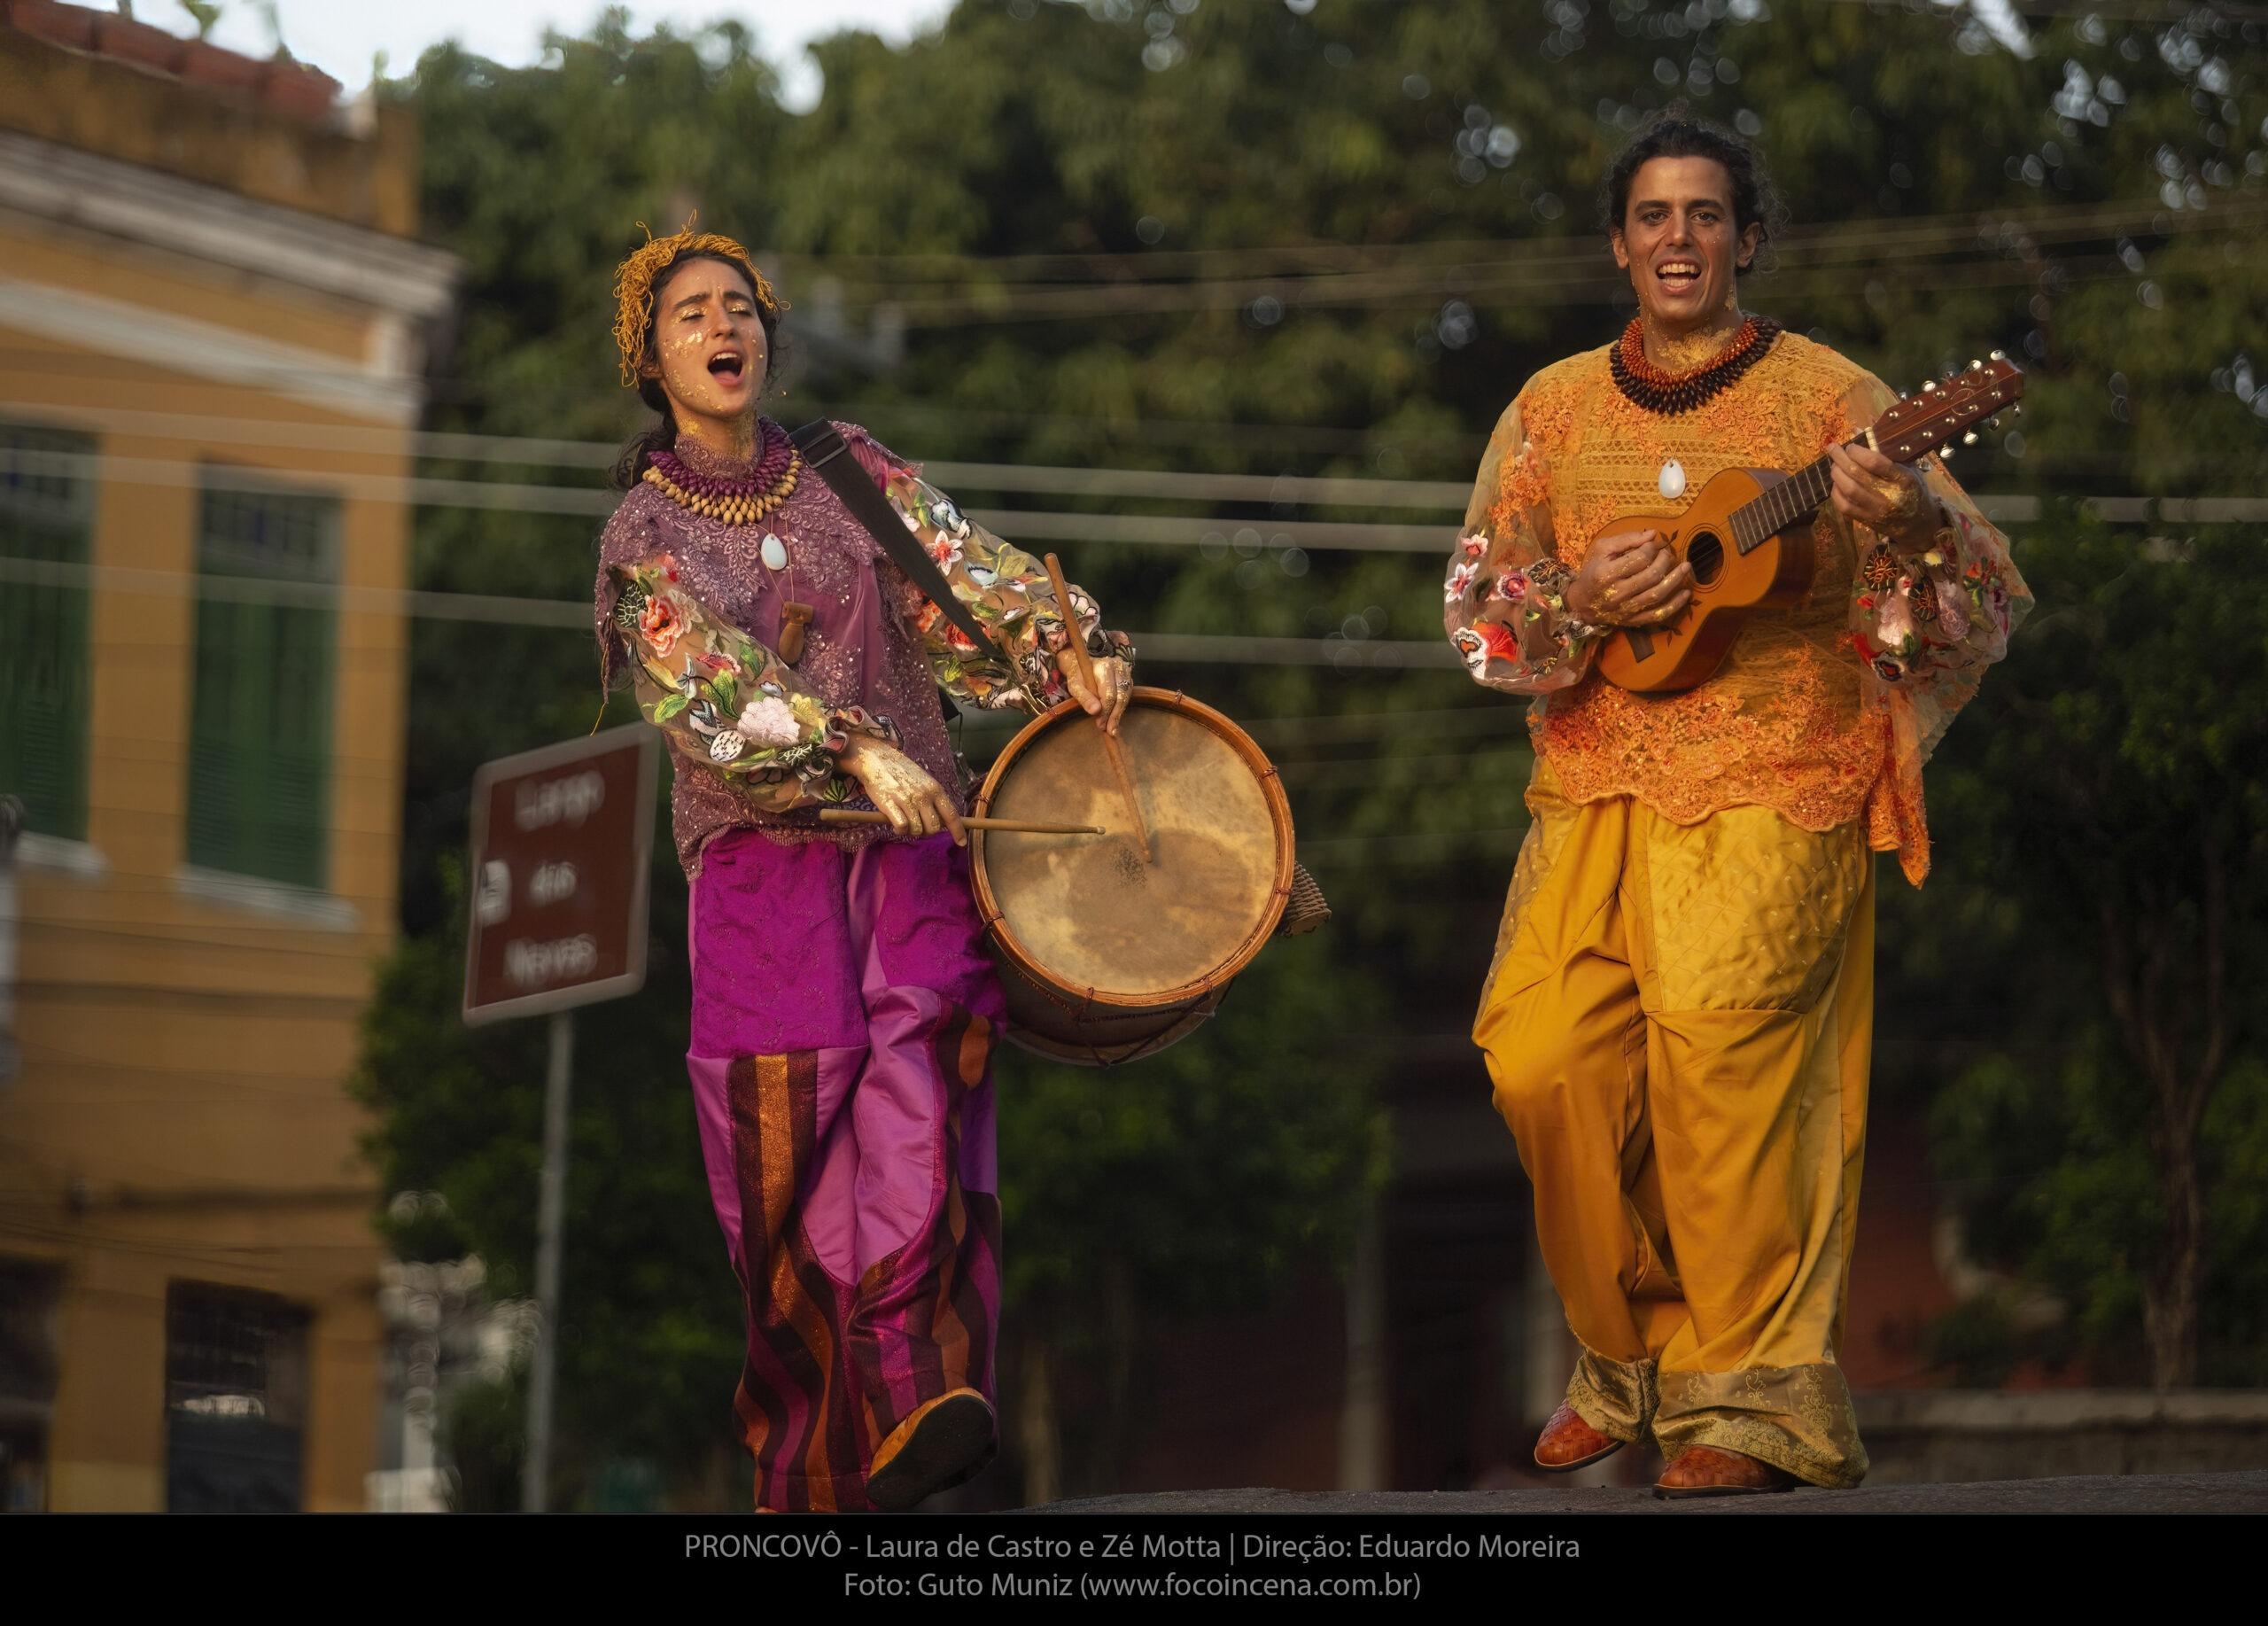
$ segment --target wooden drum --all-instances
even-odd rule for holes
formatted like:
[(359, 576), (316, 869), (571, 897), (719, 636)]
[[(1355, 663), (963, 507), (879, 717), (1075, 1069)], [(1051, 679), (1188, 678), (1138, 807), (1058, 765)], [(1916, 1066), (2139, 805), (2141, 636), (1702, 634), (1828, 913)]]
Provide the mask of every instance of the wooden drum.
[(1254, 741), (1222, 713), (1177, 693), (1137, 686), (1121, 730), (1156, 859), (1145, 863), (1099, 730), (1090, 715), (1068, 701), (1034, 720), (999, 753), (974, 804), (977, 815), (1103, 826), (1100, 836), (971, 832), (975, 894), (1005, 986), (1013, 1042), (1055, 1060), (1103, 1067), (1154, 1053), (1194, 1031), (1220, 1003), (1231, 983), (1276, 931), (1293, 881), (1293, 819), (1276, 770)]

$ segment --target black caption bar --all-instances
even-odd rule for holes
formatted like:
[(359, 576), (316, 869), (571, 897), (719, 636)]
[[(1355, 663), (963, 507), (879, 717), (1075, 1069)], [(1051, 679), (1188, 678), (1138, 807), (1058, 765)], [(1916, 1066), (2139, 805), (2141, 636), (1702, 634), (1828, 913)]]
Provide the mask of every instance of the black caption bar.
[(1511, 1598), (1561, 1580), (1586, 1589), (1643, 1587), (1646, 1580), (1766, 1567), (1773, 1574), (1945, 1574), (1963, 1564), (2080, 1575), (2114, 1552), (2146, 1552), (2152, 1569), (2194, 1564), (2200, 1574), (2224, 1572), (2259, 1525), (2218, 1505), (2153, 1513), (1866, 1513), (1832, 1492), (1670, 1504), (1627, 1498), (1622, 1511), (1158, 1513), (1107, 1506), (1046, 1513), (838, 1517), (814, 1515), (292, 1516), (49, 1515), (22, 1527), (40, 1538), (19, 1568), (58, 1575), (113, 1574), (124, 1552), (142, 1574), (171, 1574), (164, 1561), (269, 1560), (286, 1552), (300, 1574), (344, 1564), (439, 1565), (512, 1587), (584, 1589), (594, 1577), (626, 1577), (665, 1586), (672, 1599), (711, 1593), (752, 1606), (834, 1607), (876, 1601), (1348, 1599), (1389, 1608)]
[[(1256, 1598), (1415, 1601), (1452, 1582), (1478, 1581), (1505, 1568), (1580, 1563), (1584, 1535), (1509, 1520), (1095, 1515), (1063, 1520), (1011, 1517), (840, 1521), (766, 1518), (724, 1526), (704, 1520), (681, 1529), (674, 1542), (678, 1560), (698, 1569), (754, 1567), (793, 1572), (799, 1595), (845, 1599), (1034, 1599), (1158, 1600)], [(1592, 1533), (1592, 1548), (1619, 1544)]]

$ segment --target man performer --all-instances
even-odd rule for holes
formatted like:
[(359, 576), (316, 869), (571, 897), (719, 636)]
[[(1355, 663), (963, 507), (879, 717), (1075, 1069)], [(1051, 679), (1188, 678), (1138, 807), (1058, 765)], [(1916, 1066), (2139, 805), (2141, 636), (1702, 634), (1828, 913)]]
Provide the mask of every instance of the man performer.
[[(1565, 1400), (1537, 1442), (1539, 1467), (1572, 1470), (1651, 1435), (1667, 1460), (1657, 1493), (1687, 1497), (1858, 1483), (1868, 1466), (1838, 1360), (1859, 1187), (1871, 1036), (1874, 852), (1894, 852), (1916, 885), (1929, 867), (1921, 766), (2031, 602), (2004, 542), (1932, 456), (1916, 471), (1852, 440), (1898, 398), (1876, 378), (1826, 347), (1741, 310), (1737, 284), (1773, 230), (1778, 203), (1752, 148), (1714, 125), (1671, 114), (1640, 131), (1602, 185), (1603, 220), (1639, 310), (1617, 343), (1552, 364), (1527, 381), (1493, 432), (1446, 586), (1446, 627), (1478, 682), (1533, 698), (1531, 813), (1473, 1032), (1534, 1188), (1539, 1246), (1581, 1347)], [(1635, 694), (1604, 682), (1594, 657), (1614, 629), (1668, 626), (1691, 602), (1693, 573), (1652, 530), (1591, 541), (1610, 521), (1634, 512), (1674, 517), (1713, 474), (1733, 466), (1791, 471), (1827, 454), (1832, 497), (1792, 538), (1814, 548), (1816, 571), (1802, 602), (1752, 617), (1713, 677), (1681, 693)]]

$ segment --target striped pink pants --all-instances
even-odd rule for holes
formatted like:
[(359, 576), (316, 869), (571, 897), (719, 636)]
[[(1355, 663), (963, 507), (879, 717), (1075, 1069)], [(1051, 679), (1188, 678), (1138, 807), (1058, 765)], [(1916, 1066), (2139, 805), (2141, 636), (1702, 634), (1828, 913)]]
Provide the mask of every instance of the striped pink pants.
[(692, 890), (693, 1013), (688, 1064), (711, 1195), (746, 1304), (748, 1347), (734, 1406), (740, 1434), (756, 1459), (756, 1505), (771, 1509), (858, 1510), (868, 1506), (863, 1484), (875, 1447), (917, 1408), (955, 1388), (974, 1388), (991, 1399), (999, 1286), (999, 1224), (989, 1059), (1003, 1008), (970, 894), (966, 856), (944, 835), (914, 843), (885, 840), (850, 852), (823, 842), (789, 848), (741, 829), (710, 843)]

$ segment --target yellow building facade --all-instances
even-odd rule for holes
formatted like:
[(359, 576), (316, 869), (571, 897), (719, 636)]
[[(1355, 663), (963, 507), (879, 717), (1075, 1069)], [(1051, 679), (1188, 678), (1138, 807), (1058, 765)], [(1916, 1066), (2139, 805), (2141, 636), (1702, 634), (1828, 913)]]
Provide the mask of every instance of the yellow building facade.
[(415, 241), (415, 133), (394, 109), (329, 106), (320, 74), (190, 46), (50, 4), (8, 7), (0, 26), (0, 792), (21, 804), (13, 867), (15, 1062), (0, 1087), (0, 1462), (8, 1506), (61, 1510), (362, 1507), (377, 1443), (384, 1359), (375, 1176), (357, 1150), (368, 1124), (346, 1094), (361, 1015), (393, 932), (405, 719), (413, 447), (427, 337), (449, 304), (454, 262)]

